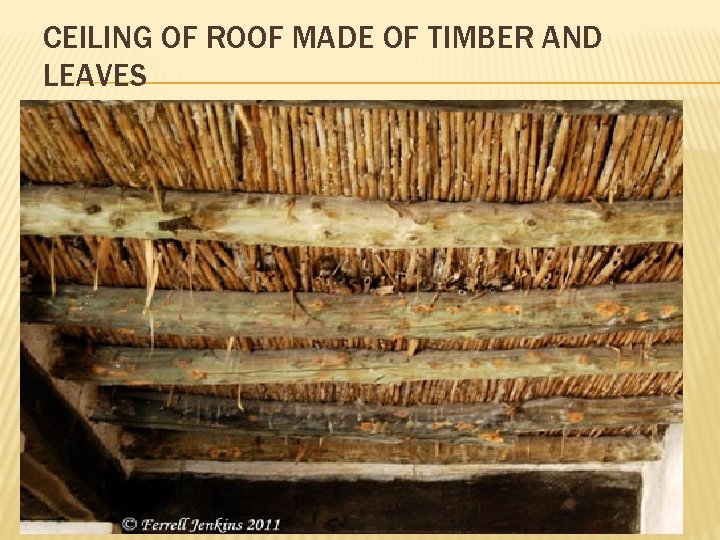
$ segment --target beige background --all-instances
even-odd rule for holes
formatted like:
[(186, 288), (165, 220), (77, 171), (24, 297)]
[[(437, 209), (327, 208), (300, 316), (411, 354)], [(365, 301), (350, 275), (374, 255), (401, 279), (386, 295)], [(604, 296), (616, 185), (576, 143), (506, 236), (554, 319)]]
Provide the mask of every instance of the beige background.
[[(0, 380), (3, 386), (0, 403), (5, 421), (0, 424), (0, 440), (5, 442), (0, 462), (0, 538), (13, 538), (18, 535), (19, 271), (19, 100), (24, 99), (598, 99), (683, 99), (685, 108), (685, 296), (686, 393), (685, 398), (685, 532), (691, 538), (720, 538), (720, 467), (718, 406), (720, 311), (720, 12), (716, 3), (687, 0), (683, 2), (509, 2), (447, 1), (429, 4), (367, 0), (356, 2), (177, 2), (162, 8), (159, 2), (127, 0), (120, 2), (56, 2), (47, 5), (31, 0), (4, 5), (0, 21), (0, 175), (0, 284)], [(432, 50), (425, 29), (409, 50), (382, 47), (382, 29), (390, 25), (418, 25), (422, 29), (429, 24), (489, 25), (510, 24), (533, 25), (538, 33), (544, 24), (596, 25), (604, 32), (601, 46), (590, 50)], [(43, 63), (126, 62), (144, 64), (150, 81), (230, 81), (244, 84), (216, 85), (148, 85), (138, 88), (43, 88)], [(114, 51), (46, 49), (42, 40), (43, 29), (49, 24), (148, 25), (153, 31), (153, 48)], [(290, 30), (293, 24), (375, 25), (375, 48), (370, 50), (293, 50)], [(285, 38), (277, 49), (206, 50), (203, 27), (208, 24), (252, 26), (257, 25), (286, 25)], [(159, 38), (163, 26), (199, 25), (199, 37), (188, 50), (162, 48)], [(416, 82), (444, 84), (252, 84), (270, 81), (294, 83), (319, 82)], [(550, 84), (508, 84), (540, 80)]]

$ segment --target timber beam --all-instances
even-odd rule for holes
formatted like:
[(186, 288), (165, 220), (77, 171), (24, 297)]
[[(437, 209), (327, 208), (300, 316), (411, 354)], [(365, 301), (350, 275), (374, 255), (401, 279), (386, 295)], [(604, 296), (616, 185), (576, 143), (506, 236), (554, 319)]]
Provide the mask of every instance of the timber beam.
[(656, 242), (683, 242), (682, 198), (644, 201), (623, 201), (612, 204), (574, 203), (532, 203), (519, 205), (478, 202), (427, 202), (403, 203), (362, 200), (354, 198), (206, 192), (166, 191), (160, 201), (151, 191), (60, 186), (22, 186), (21, 190), (20, 233), (48, 236), (91, 235), (152, 239), (213, 240), (284, 246), (311, 246), (361, 248), (402, 248), (483, 247), (509, 248), (614, 245), (627, 245)]
[(211, 431), (189, 432), (133, 429), (124, 432), (121, 449), (126, 458), (156, 462), (207, 460), (229, 462), (375, 463), (444, 465), (463, 464), (530, 464), (618, 463), (655, 460), (661, 458), (662, 442), (652, 437), (638, 436), (567, 437), (547, 436), (519, 436), (506, 445), (450, 444), (419, 440), (384, 443), (330, 436), (322, 437), (291, 438), (280, 436), (252, 436)]
[(490, 293), (477, 297), (435, 293), (385, 296), (302, 293), (195, 292), (192, 296), (175, 291), (157, 291), (150, 310), (143, 312), (146, 301), (146, 290), (102, 287), (95, 292), (91, 286), (58, 285), (56, 297), (45, 293), (22, 294), (21, 299), (21, 321), (103, 328), (120, 328), (138, 335), (165, 334), (184, 336), (275, 336), (329, 338), (373, 337), (382, 339), (421, 338), (453, 339), (462, 338), (476, 339), (513, 336), (580, 335), (606, 332), (681, 328), (683, 319), (682, 282), (612, 285), (551, 292), (539, 290)]
[(362, 384), (395, 383), (420, 380), (499, 379), (526, 377), (549, 377), (682, 371), (682, 343), (645, 347), (617, 349), (606, 347), (555, 348), (469, 351), (423, 350), (410, 357), (404, 352), (355, 349), (343, 350), (291, 349), (253, 351), (115, 347), (100, 346), (92, 350), (65, 351), (65, 363), (54, 365), (53, 372), (56, 377), (100, 385), (179, 385), (284, 384), (325, 382)]
[(121, 466), (107, 451), (87, 423), (54, 387), (50, 378), (35, 360), (23, 343), (20, 348), (20, 425), (25, 441), (20, 463), (20, 485), (63, 519), (85, 521), (107, 518), (112, 511), (114, 496), (124, 483), (125, 477)]
[(370, 404), (317, 403), (243, 400), (215, 396), (135, 391), (118, 388), (100, 397), (90, 419), (131, 427), (181, 431), (205, 431), (222, 430), (223, 434), (236, 433), (260, 436), (270, 434), (278, 434), (290, 437), (315, 436), (333, 436), (391, 442), (406, 439), (416, 439), (473, 444), (503, 445), (512, 443), (514, 434), (568, 429), (613, 428), (628, 426), (678, 423), (682, 421), (682, 397), (650, 396), (609, 399), (578, 399), (559, 397), (532, 400), (521, 404), (490, 403), (401, 406)]

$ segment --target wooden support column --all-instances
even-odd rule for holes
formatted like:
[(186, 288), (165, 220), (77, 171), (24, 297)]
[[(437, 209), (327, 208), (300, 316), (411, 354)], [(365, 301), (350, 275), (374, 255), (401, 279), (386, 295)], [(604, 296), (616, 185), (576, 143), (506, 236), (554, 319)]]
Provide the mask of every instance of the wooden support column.
[(616, 331), (659, 330), (683, 327), (682, 283), (671, 282), (610, 286), (587, 287), (575, 290), (492, 293), (477, 297), (426, 293), (380, 297), (369, 295), (341, 295), (310, 293), (298, 293), (295, 298), (297, 309), (293, 310), (291, 295), (284, 293), (196, 292), (191, 296), (175, 291), (156, 291), (150, 312), (143, 314), (146, 297), (146, 290), (101, 287), (95, 292), (91, 286), (59, 285), (55, 298), (46, 293), (23, 294), (21, 298), (21, 321), (104, 328), (120, 328), (142, 335), (150, 335), (151, 325), (155, 334), (170, 334), (184, 336), (273, 336), (331, 338), (369, 337), (393, 339), (403, 338), (476, 339), (510, 336), (578, 335)]
[(92, 351), (68, 348), (64, 356), (65, 362), (54, 367), (54, 376), (101, 385), (162, 385), (281, 384), (325, 382), (366, 384), (395, 383), (420, 380), (491, 379), (526, 377), (542, 377), (682, 371), (682, 344), (667, 344), (649, 348), (615, 349), (608, 347), (559, 348), (469, 351), (425, 350), (410, 357), (404, 352), (369, 350), (337, 350), (295, 349), (244, 351), (115, 347), (99, 346)]
[(667, 396), (651, 396), (609, 399), (576, 399), (560, 397), (534, 400), (511, 406), (505, 403), (449, 404), (434, 406), (391, 406), (372, 404), (311, 403), (243, 400), (240, 408), (236, 399), (202, 395), (177, 394), (172, 396), (159, 392), (140, 392), (123, 389), (117, 389), (101, 398), (92, 415), (93, 420), (115, 423), (129, 427), (184, 431), (221, 430), (225, 433), (239, 433), (251, 435), (280, 434), (287, 436), (340, 436), (362, 439), (396, 441), (408, 438), (474, 444), (504, 445), (512, 442), (511, 434), (568, 429), (603, 428), (682, 422), (682, 398)]
[(197, 239), (283, 246), (306, 246), (376, 248), (500, 247), (505, 248), (612, 245), (627, 245), (652, 242), (683, 242), (682, 199), (618, 202), (614, 204), (560, 203), (501, 204), (478, 202), (435, 202), (401, 203), (363, 200), (346, 197), (324, 197), (271, 194), (212, 193), (173, 191), (165, 192), (161, 210), (153, 193), (139, 190), (42, 186), (23, 186), (21, 190), (20, 233), (49, 236), (72, 235), (93, 235), (155, 239)]

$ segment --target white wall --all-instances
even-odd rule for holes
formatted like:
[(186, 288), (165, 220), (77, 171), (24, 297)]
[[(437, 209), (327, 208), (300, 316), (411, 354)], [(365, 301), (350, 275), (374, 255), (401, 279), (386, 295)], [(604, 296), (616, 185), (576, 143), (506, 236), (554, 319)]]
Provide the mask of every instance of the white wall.
[(682, 534), (683, 530), (683, 429), (682, 425), (671, 425), (665, 435), (665, 447), (662, 459), (658, 461), (645, 463), (642, 468), (643, 480), (642, 506), (641, 513), (641, 532), (652, 534)]

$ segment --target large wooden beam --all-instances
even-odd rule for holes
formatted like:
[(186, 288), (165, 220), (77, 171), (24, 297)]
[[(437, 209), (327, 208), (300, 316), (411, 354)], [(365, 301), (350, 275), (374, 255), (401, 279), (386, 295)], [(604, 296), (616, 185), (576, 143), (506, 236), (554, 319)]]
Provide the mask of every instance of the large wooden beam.
[(25, 346), (21, 343), (20, 380), (20, 426), (25, 439), (20, 468), (20, 484), (39, 500), (65, 519), (76, 520), (90, 520), (106, 518), (112, 510), (113, 497), (124, 481), (124, 473), (118, 462), (109, 455), (89, 426), (85, 418), (81, 417), (54, 387), (50, 378), (33, 359)]
[(603, 205), (588, 203), (540, 203), (517, 205), (476, 202), (441, 202), (393, 203), (338, 197), (212, 193), (174, 191), (165, 193), (162, 210), (152, 192), (111, 188), (24, 186), (21, 190), (21, 233), (51, 236), (87, 234), (154, 239), (202, 239), (285, 246), (310, 246), (372, 248), (504, 247), (509, 248), (589, 245), (626, 245), (653, 242), (683, 242), (682, 198), (657, 201), (628, 201)]
[[(90, 405), (94, 403), (97, 392), (97, 385), (67, 380), (59, 380), (55, 377), (51, 378), (53, 367), (68, 360), (62, 355), (69, 354), (76, 358), (79, 345), (68, 346), (68, 342), (63, 338), (60, 329), (55, 325), (32, 324), (20, 324), (20, 337), (22, 344), (29, 356), (53, 389), (66, 404), (77, 418), (85, 419), (88, 415)], [(104, 449), (117, 460), (124, 472), (129, 472), (118, 450), (120, 430), (117, 426), (86, 424)]]
[(659, 330), (683, 327), (682, 283), (671, 282), (612, 286), (599, 286), (559, 292), (540, 291), (492, 293), (477, 297), (427, 293), (387, 296), (299, 293), (293, 296), (287, 293), (195, 292), (192, 296), (175, 291), (156, 291), (151, 310), (143, 314), (146, 297), (145, 290), (102, 287), (95, 292), (91, 286), (59, 285), (55, 298), (43, 293), (24, 294), (21, 299), (21, 321), (104, 328), (120, 328), (137, 334), (148, 335), (152, 327), (155, 333), (191, 336), (274, 336), (332, 338), (370, 337), (393, 339), (404, 338), (487, 338), (509, 336), (577, 335), (626, 330)]
[(386, 443), (329, 436), (318, 438), (291, 438), (279, 436), (252, 436), (215, 431), (193, 432), (142, 430), (136, 429), (124, 433), (122, 449), (125, 456), (132, 459), (169, 461), (201, 460), (236, 462), (378, 463), (447, 465), (456, 464), (535, 464), (588, 463), (619, 463), (660, 459), (662, 443), (651, 437), (640, 436), (566, 437), (540, 436), (520, 436), (506, 445), (451, 444), (430, 442), (421, 440)]
[(338, 436), (362, 439), (394, 441), (406, 439), (417, 439), (474, 444), (503, 445), (512, 441), (511, 434), (568, 429), (603, 428), (682, 422), (682, 399), (670, 396), (657, 396), (609, 399), (576, 399), (560, 397), (534, 400), (512, 406), (502, 403), (452, 404), (433, 406), (390, 406), (374, 404), (313, 403), (266, 401), (243, 401), (240, 405), (236, 399), (202, 395), (170, 395), (160, 392), (142, 392), (119, 389), (101, 398), (92, 415), (93, 420), (115, 423), (128, 427), (186, 431), (221, 430), (225, 433), (241, 433), (249, 435), (280, 434), (287, 436)]
[(618, 349), (602, 347), (526, 349), (475, 351), (424, 350), (409, 358), (406, 353), (374, 350), (331, 350), (303, 349), (259, 350), (254, 352), (215, 350), (112, 347), (98, 347), (94, 350), (65, 354), (66, 363), (55, 365), (53, 372), (58, 377), (101, 385), (141, 385), (283, 384), (325, 382), (346, 383), (396, 383), (419, 380), (486, 379), (660, 372), (682, 371), (682, 344), (667, 344), (650, 348)]

